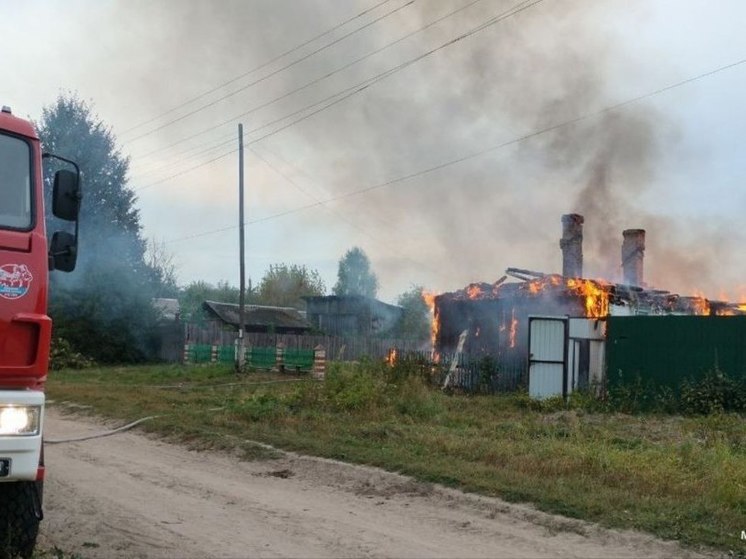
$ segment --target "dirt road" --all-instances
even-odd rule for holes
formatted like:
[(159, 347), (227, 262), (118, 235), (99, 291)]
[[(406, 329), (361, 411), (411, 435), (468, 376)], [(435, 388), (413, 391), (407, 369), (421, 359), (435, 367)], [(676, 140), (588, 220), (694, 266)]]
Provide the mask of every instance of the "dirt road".
[[(670, 542), (663, 542), (642, 534), (604, 530), (593, 525), (537, 512), (532, 509), (416, 482), (405, 477), (370, 468), (287, 454), (275, 459), (245, 462), (228, 455), (191, 451), (130, 431), (110, 437), (47, 447), (46, 516), (39, 542), (42, 549), (58, 548), (90, 558), (179, 557), (579, 557), (698, 557)], [(47, 438), (60, 438), (88, 434), (107, 429), (88, 420), (64, 418), (52, 408), (46, 419)]]

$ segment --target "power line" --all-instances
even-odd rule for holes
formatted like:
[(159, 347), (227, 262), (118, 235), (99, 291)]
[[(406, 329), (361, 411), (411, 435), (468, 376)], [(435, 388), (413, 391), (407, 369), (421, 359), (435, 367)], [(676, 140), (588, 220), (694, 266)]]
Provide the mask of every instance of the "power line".
[[(531, 132), (521, 136), (449, 161), (374, 185), (351, 191), (310, 204), (249, 221), (245, 225), (251, 225), (276, 219), (335, 201), (360, 195), (430, 173), (527, 140), (564, 127), (569, 126), (622, 109), (628, 106), (727, 70), (746, 64), (746, 58), (740, 60), (652, 91), (605, 108), (570, 119), (542, 129)], [(224, 228), (207, 231), (165, 241), (167, 243), (182, 241), (209, 235), (232, 229), (238, 226)]]
[(231, 123), (238, 119), (244, 118), (255, 112), (316, 84), (357, 64), (415, 35), (431, 27), (456, 14), (469, 8), (482, 0), (473, 0), (468, 3), (440, 17), (417, 29), (404, 35), (396, 40), (381, 47), (340, 67), (321, 76), (305, 84), (285, 93), (247, 111), (234, 116), (217, 124), (209, 126), (199, 132), (177, 141), (169, 146), (152, 151), (139, 157), (148, 157), (172, 146), (194, 138), (203, 134)]
[(392, 0), (383, 0), (366, 9), (356, 15), (341, 22), (329, 29), (294, 47), (255, 67), (250, 70), (239, 75), (172, 108), (165, 112), (133, 126), (125, 130), (120, 134), (125, 135), (134, 130), (151, 123), (180, 109), (221, 89), (239, 80), (268, 66), (290, 54), (312, 43), (320, 38), (333, 32), (354, 20), (362, 17)]
[[(377, 75), (366, 79), (354, 85), (326, 97), (318, 101), (292, 112), (251, 130), (247, 133), (252, 133), (287, 119), (291, 117), (304, 112), (307, 110), (320, 105), (329, 100), (349, 92), (353, 90), (362, 84), (366, 84), (381, 76), (382, 74)], [(199, 136), (214, 129), (224, 126), (231, 123), (235, 120), (249, 115), (257, 109), (262, 107), (261, 107), (242, 113), (220, 123), (209, 127), (208, 128), (172, 143), (168, 145), (145, 154), (139, 157), (148, 157), (168, 149), (174, 146)], [(230, 143), (226, 141), (222, 145)], [(266, 104), (272, 104), (273, 101)], [(201, 144), (201, 147), (207, 144)]]
[[(360, 83), (365, 84), (378, 77), (379, 76), (375, 76), (339, 92), (309, 105), (259, 126), (247, 132), (247, 134), (252, 134), (266, 128), (292, 117), (305, 112), (308, 110), (323, 104), (325, 102), (340, 96), (353, 90), (358, 87)], [(233, 133), (229, 139), (227, 136), (221, 136), (221, 138), (227, 138), (226, 140), (212, 146), (203, 151), (210, 151), (215, 148), (234, 143)], [(173, 166), (175, 163), (169, 163), (150, 171), (146, 171), (146, 173), (164, 169)], [(199, 133), (178, 142), (162, 149), (167, 149), (172, 146), (197, 136), (202, 135)], [(196, 147), (198, 149), (203, 147), (213, 141), (199, 145)], [(233, 121), (232, 120), (219, 124), (218, 127)], [(196, 148), (190, 148), (180, 153), (185, 153)], [(259, 141), (268, 136), (264, 136), (254, 141)], [(147, 184), (144, 188), (152, 187), (152, 184)], [(204, 152), (199, 152), (193, 155), (199, 155)], [(178, 160), (176, 164), (181, 163)]]
[[(412, 59), (347, 89), (348, 93), (342, 95), (338, 93), (323, 100), (298, 111), (294, 114), (304, 111), (338, 95), (338, 98), (323, 106), (248, 143), (252, 144), (261, 141), (313, 116), (366, 89), (372, 85), (406, 68), (444, 48), (452, 45), (516, 14), (540, 3), (545, 0), (534, 0), (529, 3), (525, 0), (508, 10), (491, 18), (474, 28)], [(237, 149), (232, 149), (220, 156), (196, 165), (188, 169), (135, 189), (137, 191), (145, 189), (168, 181), (233, 153)], [(289, 116), (284, 116), (274, 122), (285, 120)], [(258, 128), (260, 129), (270, 125), (271, 123)]]
[[(185, 161), (197, 158), (215, 149), (223, 146), (229, 143), (233, 143), (235, 134), (223, 134), (218, 137), (211, 138), (209, 141), (198, 144), (179, 151), (167, 157), (168, 161), (156, 160), (139, 164), (135, 163), (130, 169), (134, 168), (133, 174), (140, 178), (144, 175), (154, 174), (182, 164)], [(173, 144), (166, 149), (174, 146)]]
[[(428, 265), (411, 258), (399, 250), (390, 243), (383, 241), (361, 227), (356, 223), (346, 217), (341, 213), (330, 207), (328, 207), (326, 202), (319, 199), (299, 185), (254, 149), (250, 148), (252, 152), (256, 156), (278, 175), (301, 192), (316, 202), (328, 211), (352, 227), (378, 244), (383, 245), (390, 251), (397, 254), (404, 259), (420, 267), (425, 268), (438, 275), (442, 275), (443, 270), (434, 269)], [(455, 279), (451, 275), (449, 279)]]
[(413, 4), (417, 0), (409, 0), (404, 4), (394, 9), (337, 39), (315, 50), (272, 72), (202, 106), (135, 137), (129, 140), (130, 143), (138, 140), (202, 111), (247, 89), (269, 78), (274, 76), (287, 69), (336, 44), (352, 35)]
[[(139, 187), (132, 190), (136, 191), (144, 190), (171, 180), (178, 177), (223, 158), (236, 152), (238, 148), (231, 148), (230, 150), (220, 155), (168, 176)], [(247, 142), (248, 147), (288, 127), (304, 118), (302, 117), (279, 129)], [(279, 122), (288, 118), (286, 115), (270, 123), (258, 127), (248, 132), (250, 134)], [(210, 149), (214, 149), (222, 145), (235, 143), (235, 139), (231, 139), (214, 146)], [(292, 113), (292, 115), (304, 112), (308, 107)], [(309, 116), (321, 111), (316, 111)], [(319, 105), (317, 103), (311, 106)]]

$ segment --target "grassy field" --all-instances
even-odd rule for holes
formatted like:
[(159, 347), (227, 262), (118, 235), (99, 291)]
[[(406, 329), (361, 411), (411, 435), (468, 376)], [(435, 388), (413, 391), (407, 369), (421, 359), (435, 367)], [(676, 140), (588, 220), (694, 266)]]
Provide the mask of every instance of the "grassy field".
[(537, 408), (525, 395), (485, 396), (448, 395), (430, 387), (411, 372), (373, 364), (344, 367), (332, 364), (323, 383), (304, 378), (258, 373), (236, 376), (230, 368), (220, 366), (109, 368), (54, 373), (48, 385), (48, 398), (61, 407), (73, 403), (90, 407), (71, 408), (127, 421), (154, 414), (162, 416), (141, 426), (200, 449), (232, 449), (249, 459), (261, 459), (271, 452), (250, 442), (254, 440), (305, 453), (378, 466), (422, 479), (512, 501), (532, 503), (541, 510), (593, 521), (609, 527), (638, 529), (695, 546), (704, 545), (745, 555), (746, 545), (739, 537), (746, 528), (746, 424), (740, 415), (691, 416), (637, 415), (590, 412), (553, 402)]

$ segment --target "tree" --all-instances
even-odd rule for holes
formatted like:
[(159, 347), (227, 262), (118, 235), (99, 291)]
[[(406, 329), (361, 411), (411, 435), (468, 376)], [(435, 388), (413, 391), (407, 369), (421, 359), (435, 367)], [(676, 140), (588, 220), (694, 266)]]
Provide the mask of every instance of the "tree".
[(173, 254), (168, 251), (164, 242), (151, 239), (147, 244), (145, 256), (146, 263), (151, 275), (151, 280), (156, 287), (155, 297), (173, 298), (178, 296), (178, 288), (176, 274), (176, 265), (174, 262)]
[(397, 299), (397, 304), (403, 308), (403, 313), (401, 318), (395, 328), (393, 334), (398, 337), (422, 341), (424, 342), (430, 340), (430, 321), (429, 310), (422, 296), (423, 286), (413, 285), (409, 290), (399, 295)]
[(372, 272), (369, 259), (363, 250), (357, 247), (350, 248), (339, 261), (338, 279), (333, 289), (334, 294), (339, 295), (361, 295), (374, 298), (377, 294), (378, 282), (376, 275)]
[[(202, 308), (204, 301), (212, 301), (226, 303), (238, 304), (240, 296), (239, 288), (232, 286), (226, 281), (219, 281), (217, 286), (204, 281), (196, 281), (181, 289), (180, 288), (178, 297), (180, 305), (181, 316), (183, 320), (193, 322), (200, 322), (206, 318)], [(254, 300), (250, 285), (246, 297), (247, 302)]]
[[(75, 350), (102, 362), (132, 362), (152, 358), (157, 348), (154, 329), (158, 315), (150, 302), (165, 278), (147, 264), (145, 257), (146, 243), (141, 234), (141, 225), (134, 192), (128, 185), (129, 160), (121, 154), (112, 131), (93, 113), (90, 106), (73, 94), (63, 94), (52, 104), (44, 109), (37, 127), (44, 149), (75, 161), (79, 164), (82, 175), (83, 201), (80, 216), (80, 236), (78, 266), (73, 274), (52, 274), (50, 282), (50, 314), (54, 320), (55, 334), (67, 340)], [(51, 199), (52, 173), (57, 169), (51, 164), (45, 167), (45, 198)], [(47, 226), (50, 232), (66, 227), (48, 213)]]
[(257, 302), (264, 305), (283, 306), (290, 306), (302, 309), (306, 307), (302, 297), (324, 295), (326, 287), (317, 270), (309, 270), (304, 266), (280, 264), (270, 266), (259, 284), (257, 295)]
[[(88, 228), (82, 231), (81, 241), (89, 245), (109, 243), (108, 236), (102, 237), (92, 234), (103, 228), (108, 233), (115, 231), (132, 242), (132, 256), (141, 258), (145, 250), (144, 240), (140, 237), (141, 227), (139, 219), (139, 212), (135, 206), (136, 197), (134, 191), (127, 185), (128, 179), (129, 159), (121, 154), (112, 131), (92, 111), (90, 106), (73, 94), (61, 94), (53, 105), (43, 108), (42, 117), (37, 127), (45, 151), (61, 155), (77, 162), (80, 166), (83, 177), (84, 193), (84, 202), (81, 208), (81, 226), (84, 222)], [(47, 200), (51, 199), (51, 177), (55, 169), (47, 164), (45, 178)], [(48, 211), (47, 224), (54, 219)]]

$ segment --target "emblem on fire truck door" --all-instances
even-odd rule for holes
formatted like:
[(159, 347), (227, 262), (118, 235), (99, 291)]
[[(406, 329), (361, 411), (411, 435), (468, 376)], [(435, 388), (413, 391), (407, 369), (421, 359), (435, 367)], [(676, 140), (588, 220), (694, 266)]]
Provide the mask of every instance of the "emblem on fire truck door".
[(7, 299), (16, 299), (22, 297), (28, 293), (30, 284), (33, 279), (33, 276), (27, 266), (23, 264), (5, 264), (0, 267), (0, 297)]

